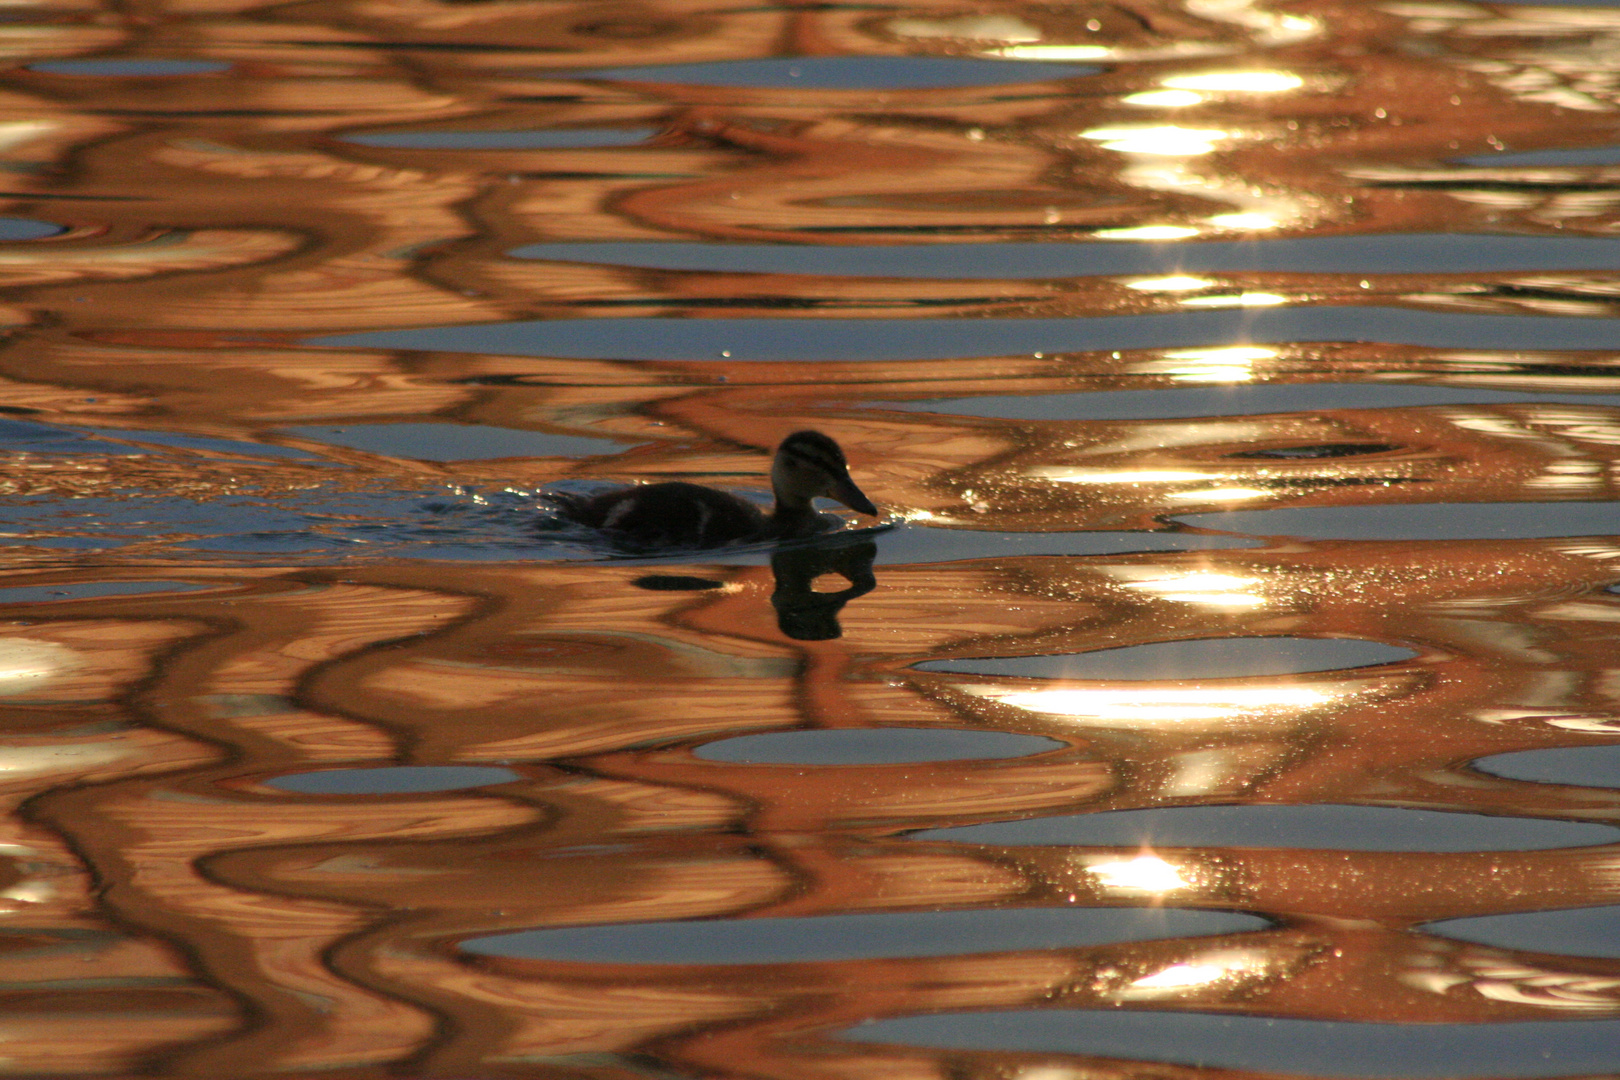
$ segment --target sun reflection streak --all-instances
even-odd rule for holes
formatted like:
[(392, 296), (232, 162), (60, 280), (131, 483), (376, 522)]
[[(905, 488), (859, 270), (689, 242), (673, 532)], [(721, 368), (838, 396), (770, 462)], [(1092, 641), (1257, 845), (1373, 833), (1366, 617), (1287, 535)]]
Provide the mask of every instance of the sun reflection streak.
[(1169, 350), (1162, 355), (1166, 364), (1155, 364), (1155, 371), (1160, 372), (1179, 382), (1246, 382), (1255, 379), (1255, 361), (1277, 358), (1277, 350), (1268, 347), (1243, 345)]
[(1114, 994), (1123, 1001), (1174, 997), (1187, 990), (1210, 987), (1217, 984), (1248, 980), (1265, 974), (1270, 968), (1269, 958), (1263, 951), (1250, 949), (1232, 949), (1207, 952), (1191, 961), (1171, 964), (1138, 978)]
[(1136, 279), (1125, 283), (1128, 288), (1143, 291), (1166, 292), (1193, 291), (1211, 286), (1215, 283), (1207, 279), (1185, 275), (1170, 275), (1161, 277)]
[(0, 123), (0, 152), (10, 151), (28, 142), (54, 132), (63, 126), (60, 122), (51, 120), (31, 119)]
[(1184, 239), (1199, 235), (1200, 229), (1184, 226), (1162, 225), (1150, 225), (1135, 227), (1097, 230), (1091, 234), (1096, 239), (1124, 241), (1170, 241)]
[(1224, 968), (1206, 963), (1193, 964), (1175, 964), (1138, 979), (1131, 984), (1133, 989), (1178, 989), (1206, 985), (1217, 981), (1226, 973)]
[(33, 690), (79, 665), (79, 657), (75, 650), (54, 641), (16, 637), (0, 641), (0, 696), (14, 696)]
[[(1154, 591), (1163, 591), (1168, 588), (1180, 589), (1194, 586), (1202, 591), (1217, 590), (1245, 590), (1260, 583), (1260, 579), (1248, 576), (1201, 571), (1182, 573), (1166, 573), (1131, 581), (1124, 582), (1125, 587)], [(1120, 567), (1121, 572), (1130, 568)]]
[(1272, 93), (1296, 89), (1304, 85), (1304, 79), (1288, 73), (1272, 71), (1227, 71), (1189, 75), (1173, 76), (1161, 81), (1166, 88), (1190, 91)]
[(1258, 292), (1246, 292), (1239, 294), (1188, 297), (1181, 300), (1182, 306), (1205, 308), (1239, 308), (1276, 306), (1290, 303), (1290, 298), (1279, 294)]
[[(1245, 576), (1204, 572), (1188, 572), (1122, 582), (1123, 587), (1151, 593), (1164, 600), (1228, 608), (1251, 608), (1261, 606), (1267, 601), (1254, 590), (1260, 579)], [(1205, 491), (1185, 495), (1203, 500), (1216, 493)]]
[(1219, 142), (1230, 137), (1228, 132), (1218, 129), (1186, 128), (1175, 125), (1161, 125), (1143, 126), (1121, 125), (1087, 130), (1081, 133), (1081, 137), (1101, 144), (1104, 149), (1125, 153), (1174, 157), (1197, 156), (1213, 152)]
[(1031, 44), (1027, 45), (1013, 45), (993, 50), (993, 55), (1008, 59), (1060, 62), (1065, 61), (1093, 61), (1113, 58), (1121, 51), (1107, 46), (1072, 44)]
[(1184, 876), (1179, 868), (1152, 853), (1145, 853), (1130, 859), (1113, 859), (1088, 863), (1085, 869), (1097, 879), (1100, 885), (1112, 889), (1157, 895), (1192, 887), (1193, 883)]
[(1246, 211), (1215, 215), (1208, 219), (1211, 224), (1226, 228), (1260, 231), (1276, 229), (1282, 225), (1281, 221), (1272, 215), (1256, 211)]
[(1222, 721), (1241, 715), (1280, 710), (1295, 710), (1318, 707), (1333, 700), (1333, 695), (1321, 690), (1297, 685), (1173, 688), (1147, 687), (1123, 689), (1064, 688), (1020, 690), (974, 684), (958, 684), (958, 688), (969, 694), (1033, 712), (1080, 721), (1154, 726), (1194, 721)]
[(1231, 486), (1222, 488), (1209, 488), (1193, 491), (1169, 493), (1166, 498), (1182, 501), (1207, 502), (1221, 502), (1244, 501), (1274, 496), (1275, 492), (1260, 488)]
[(1305, 40), (1322, 34), (1323, 25), (1318, 19), (1290, 13), (1277, 13), (1257, 8), (1252, 0), (1186, 0), (1185, 6), (1188, 13), (1197, 17), (1219, 21), (1243, 27), (1252, 33), (1255, 44), (1281, 45)]
[(1135, 106), (1173, 108), (1186, 107), (1199, 104), (1205, 100), (1203, 95), (1185, 89), (1166, 89), (1162, 90), (1137, 92), (1125, 96), (1121, 99), (1122, 103)]

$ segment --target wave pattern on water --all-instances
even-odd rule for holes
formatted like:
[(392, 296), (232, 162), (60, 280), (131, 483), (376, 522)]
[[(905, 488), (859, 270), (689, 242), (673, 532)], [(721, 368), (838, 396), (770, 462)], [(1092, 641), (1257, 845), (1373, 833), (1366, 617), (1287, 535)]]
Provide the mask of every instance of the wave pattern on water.
[[(0, 138), (0, 795), (0, 1077), (654, 1080), (1054, 1080), (1244, 1076), (1620, 1074), (1619, 842), (1620, 322), (1620, 12), (1611, 6), (1178, 0), (728, 6), (696, 1), (105, 5), (10, 8)], [(536, 493), (681, 479), (761, 494), (776, 443), (801, 427), (833, 435), (882, 512), (808, 542), (627, 558), (584, 529), (537, 531)]]

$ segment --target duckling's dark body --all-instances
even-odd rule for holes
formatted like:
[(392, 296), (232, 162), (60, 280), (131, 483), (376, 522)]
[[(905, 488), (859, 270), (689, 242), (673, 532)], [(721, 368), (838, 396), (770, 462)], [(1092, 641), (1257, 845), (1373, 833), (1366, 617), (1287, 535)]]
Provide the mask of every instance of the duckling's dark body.
[(773, 460), (772, 479), (776, 502), (770, 514), (752, 502), (731, 493), (684, 482), (668, 482), (619, 489), (592, 496), (550, 492), (543, 497), (565, 519), (603, 532), (618, 542), (639, 549), (672, 548), (702, 548), (809, 536), (827, 529), (838, 520), (814, 511), (810, 501), (819, 495), (833, 498), (864, 514), (877, 515), (877, 509), (849, 478), (843, 454), (834, 441), (814, 431), (802, 431), (785, 438)]
[(685, 482), (667, 482), (616, 490), (593, 496), (579, 497), (558, 493), (546, 497), (569, 521), (632, 540), (639, 547), (710, 547), (771, 537), (771, 518), (758, 506), (732, 494)]

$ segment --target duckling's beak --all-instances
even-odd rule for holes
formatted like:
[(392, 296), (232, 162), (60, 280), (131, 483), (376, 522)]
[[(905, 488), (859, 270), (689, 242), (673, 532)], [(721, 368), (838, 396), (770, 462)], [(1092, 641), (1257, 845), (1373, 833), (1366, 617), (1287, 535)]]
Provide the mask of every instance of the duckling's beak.
[(834, 480), (825, 495), (861, 514), (876, 517), (879, 513), (878, 509), (846, 474)]

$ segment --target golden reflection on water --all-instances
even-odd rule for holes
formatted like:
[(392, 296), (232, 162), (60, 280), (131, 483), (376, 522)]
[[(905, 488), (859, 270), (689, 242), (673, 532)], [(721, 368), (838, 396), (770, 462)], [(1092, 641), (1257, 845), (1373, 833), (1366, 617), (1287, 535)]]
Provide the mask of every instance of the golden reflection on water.
[[(306, 6), (18, 4), (8, 14), (9, 84), (0, 111), (1, 214), (60, 225), (55, 235), (0, 241), (0, 443), (0, 720), (0, 1076), (365, 1077), (1186, 1077), (1224, 1065), (1146, 1045), (1135, 1062), (1085, 1052), (965, 1050), (840, 1038), (867, 1020), (941, 1012), (1118, 1008), (1405, 1026), (1620, 1019), (1620, 960), (1607, 953), (1499, 947), (1427, 930), (1433, 921), (1620, 903), (1620, 847), (1584, 839), (1556, 846), (1361, 845), (989, 843), (915, 831), (1154, 808), (1367, 806), (1582, 827), (1620, 822), (1615, 785), (1517, 780), (1471, 762), (1524, 750), (1613, 747), (1620, 731), (1613, 524), (1546, 537), (1530, 525), (1616, 497), (1620, 355), (1601, 340), (1620, 294), (1620, 266), (1334, 266), (1187, 266), (1176, 242), (1278, 243), (1411, 234), (1620, 242), (1613, 137), (1620, 18), (1604, 7), (1175, 0), (1113, 5), (716, 6), (672, 0), (617, 5), (336, 1)], [(1091, 944), (769, 962), (633, 963), (470, 951), (469, 940), (526, 929), (838, 915), (1164, 908), (1263, 916), (1262, 930)], [(542, 484), (678, 479), (761, 487), (780, 436), (803, 426), (834, 435), (895, 529), (798, 548), (629, 563), (541, 539), (528, 500)], [(797, 359), (744, 359), (746, 341), (642, 355), (610, 335), (588, 356), (315, 342), (365, 331), (642, 317), (797, 321)], [(1404, 647), (1409, 660), (1274, 674), (1205, 670), (1071, 679), (1062, 656), (1224, 638), (1354, 639)], [(1048, 739), (1028, 755), (829, 762), (725, 761), (698, 750), (740, 734), (884, 729)], [(1451, 389), (1456, 402), (1174, 415), (1085, 414), (1079, 395), (1315, 385)], [(1070, 321), (1050, 346), (916, 349), (897, 360), (836, 353), (817, 328), (858, 317), (873, 327)], [(612, 241), (800, 244), (849, 253), (845, 270), (661, 269), (594, 259), (585, 244)], [(1028, 243), (1087, 246), (1039, 273), (990, 272), (940, 247), (949, 275), (866, 272), (869, 246)], [(308, 793), (276, 785), (287, 774), (400, 767), (498, 766), (511, 779), (447, 790)], [(1349, 509), (1367, 531), (1312, 539), (1281, 527), (1188, 528), (1172, 515)], [(426, 439), (502, 431), (544, 439), (533, 454), (413, 452), (356, 435), (431, 423)], [(1394, 511), (1509, 506), (1493, 532), (1403, 540)], [(1221, 316), (1224, 330), (1113, 341), (1115, 317)], [(914, 82), (895, 62), (998, 62), (1006, 81)], [(1266, 330), (1265, 314), (1351, 313), (1356, 333)], [(1039, 674), (974, 674), (920, 663), (1057, 657)], [(870, 85), (841, 83), (810, 62), (865, 57)], [(577, 258), (513, 256), (532, 243), (580, 243)], [(1107, 261), (1146, 243), (1165, 249), (1151, 269)], [(785, 70), (753, 82), (723, 62), (776, 60)], [(1232, 1076), (1307, 1072), (1264, 1055)], [(706, 77), (639, 66), (718, 64)], [(1479, 390), (1550, 396), (1480, 402)]]

